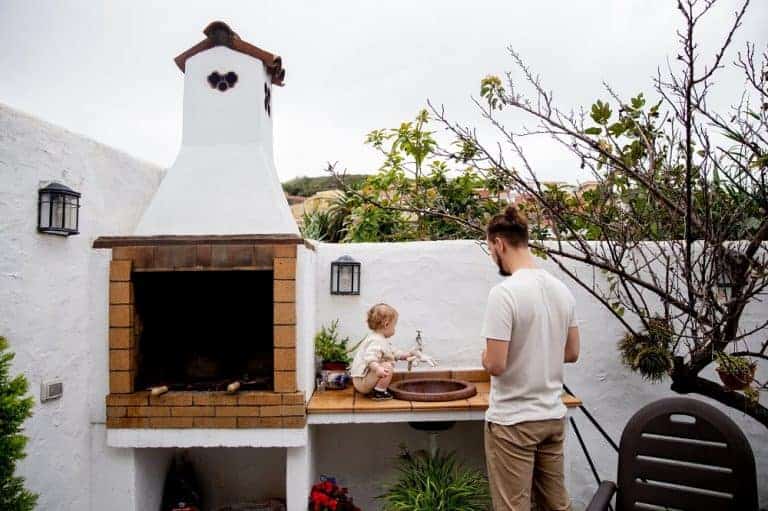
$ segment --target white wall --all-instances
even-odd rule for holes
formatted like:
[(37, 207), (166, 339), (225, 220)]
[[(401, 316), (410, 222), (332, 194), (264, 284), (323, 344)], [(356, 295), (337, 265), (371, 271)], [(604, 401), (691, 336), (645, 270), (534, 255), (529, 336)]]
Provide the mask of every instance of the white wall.
[[(421, 329), (425, 352), (434, 356), (446, 367), (475, 367), (479, 365), (479, 354), (484, 345), (478, 335), (488, 291), (498, 279), (496, 268), (477, 243), (470, 241), (432, 242), (369, 244), (317, 244), (317, 327), (328, 324), (335, 319), (339, 318), (341, 333), (350, 336), (352, 344), (367, 333), (366, 314), (369, 307), (378, 302), (385, 302), (395, 307), (400, 313), (394, 343), (402, 348), (413, 347), (417, 329)], [(346, 253), (361, 262), (361, 296), (330, 295), (330, 263)]]
[[(447, 241), (376, 244), (317, 244), (317, 328), (339, 317), (342, 334), (357, 340), (366, 333), (365, 313), (373, 303), (384, 301), (396, 307), (400, 314), (394, 343), (404, 348), (412, 346), (416, 328), (422, 329), (426, 352), (440, 359), (442, 368), (480, 367), (479, 356), (485, 342), (479, 335), (488, 290), (502, 278), (490, 258), (475, 241)], [(582, 340), (582, 354), (578, 363), (566, 366), (566, 382), (617, 443), (628, 419), (643, 405), (662, 397), (677, 395), (669, 390), (669, 381), (658, 384), (649, 384), (620, 364), (616, 344), (623, 332), (621, 325), (586, 291), (572, 281), (551, 262), (539, 260), (541, 265), (563, 280), (575, 294)], [(768, 430), (746, 415), (701, 397), (691, 395), (716, 405), (736, 421), (749, 438), (756, 457), (763, 505), (768, 504)], [(361, 296), (331, 296), (329, 292), (330, 262), (346, 253), (362, 263)], [(576, 510), (587, 503), (595, 486), (586, 461), (571, 432), (568, 446), (569, 482)], [(616, 478), (616, 456), (579, 411), (573, 415), (604, 478)], [(743, 325), (746, 329), (768, 319), (768, 305), (756, 303), (745, 311)], [(573, 264), (572, 269), (586, 279), (601, 278), (590, 268)], [(768, 366), (763, 363), (758, 378), (765, 382)], [(377, 478), (375, 473), (355, 475), (355, 479)], [(717, 378), (710, 369), (704, 376)], [(401, 432), (400, 426), (392, 426), (392, 432)], [(354, 449), (349, 448), (350, 455), (360, 456)], [(762, 401), (768, 403), (768, 396), (763, 392)]]
[(307, 400), (311, 397), (315, 384), (314, 349), (314, 340), (316, 317), (316, 305), (317, 291), (316, 287), (317, 271), (316, 252), (300, 245), (297, 249), (296, 300), (297, 329), (296, 333), (297, 389), (304, 391)]
[[(39, 510), (89, 509), (90, 475), (100, 486), (109, 485), (111, 469), (119, 479), (126, 475), (123, 464), (132, 464), (132, 457), (101, 450), (104, 428), (90, 423), (104, 423), (104, 397), (107, 392), (107, 272), (109, 252), (92, 250), (91, 244), (98, 235), (130, 234), (144, 206), (158, 185), (162, 174), (160, 168), (0, 105), (0, 335), (7, 337), (16, 356), (13, 371), (24, 373), (30, 383), (30, 392), (35, 398), (34, 416), (24, 424), (29, 440), (26, 459), (20, 463), (19, 473), (27, 478), (28, 488), (40, 494)], [(67, 238), (36, 233), (37, 189), (54, 179), (82, 193), (80, 216), (81, 234)], [(64, 394), (61, 399), (43, 404), (39, 400), (40, 381), (56, 377), (64, 381)], [(95, 463), (101, 469), (90, 474)], [(107, 455), (114, 462), (104, 462)]]

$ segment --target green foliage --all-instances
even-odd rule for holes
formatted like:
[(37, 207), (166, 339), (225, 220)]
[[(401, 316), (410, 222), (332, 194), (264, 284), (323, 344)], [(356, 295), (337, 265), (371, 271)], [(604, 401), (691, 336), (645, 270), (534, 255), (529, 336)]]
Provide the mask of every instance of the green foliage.
[(752, 368), (755, 362), (747, 358), (739, 357), (730, 355), (724, 352), (716, 352), (715, 357), (717, 364), (717, 368), (722, 371), (738, 377), (751, 375)]
[[(285, 193), (296, 196), (309, 197), (319, 192), (330, 190), (339, 189), (339, 183), (333, 176), (323, 176), (315, 177), (301, 176), (283, 183), (283, 189)], [(343, 177), (344, 183), (355, 188), (366, 179), (365, 175), (350, 174)]]
[(322, 362), (334, 362), (348, 364), (351, 362), (347, 347), (349, 341), (349, 337), (341, 338), (338, 329), (338, 319), (332, 322), (329, 327), (323, 326), (315, 336), (315, 354), (321, 358)]
[(485, 77), (481, 80), (481, 97), (485, 98), (491, 110), (501, 110), (505, 102), (504, 90), (501, 79), (497, 76), (490, 75)]
[(24, 397), (28, 389), (27, 379), (21, 374), (12, 379), (9, 374), (14, 355), (8, 351), (8, 341), (0, 335), (0, 509), (10, 511), (25, 511), (34, 509), (38, 496), (24, 489), (24, 478), (14, 476), (17, 461), (25, 457), (24, 450), (28, 439), (21, 434), (23, 422), (31, 416), (33, 401), (32, 397)]
[(430, 116), (423, 109), (412, 122), (404, 122), (397, 128), (373, 130), (366, 138), (366, 143), (381, 153), (384, 159), (377, 173), (369, 176), (354, 191), (346, 193), (341, 200), (344, 206), (338, 208), (337, 215), (343, 217), (342, 226), (337, 235), (327, 234), (326, 239), (338, 238), (341, 242), (369, 242), (476, 238), (477, 230), (449, 218), (454, 217), (475, 225), (482, 225), (502, 207), (496, 199), (486, 195), (497, 193), (504, 189), (507, 182), (497, 177), (485, 177), (473, 167), (465, 165), (475, 154), (477, 147), (470, 141), (456, 141), (456, 154), (445, 154), (439, 151), (433, 132), (429, 130)]
[(672, 368), (672, 352), (671, 348), (673, 332), (668, 322), (662, 317), (649, 318), (645, 331), (635, 336), (628, 332), (619, 342), (618, 346), (622, 363), (627, 367), (639, 373), (646, 379), (653, 382), (658, 382), (664, 379)]
[(400, 458), (398, 469), (399, 477), (397, 481), (387, 487), (384, 494), (378, 497), (383, 503), (383, 510), (388, 511), (484, 511), (490, 508), (490, 496), (487, 480), (481, 471), (465, 467), (456, 461), (455, 453), (444, 454), (438, 451), (434, 456), (422, 451), (413, 455), (407, 452)]

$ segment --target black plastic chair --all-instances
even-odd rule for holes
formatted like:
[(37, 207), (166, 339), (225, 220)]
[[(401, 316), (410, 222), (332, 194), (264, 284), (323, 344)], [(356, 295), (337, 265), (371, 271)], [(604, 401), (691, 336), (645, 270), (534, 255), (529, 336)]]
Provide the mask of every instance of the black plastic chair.
[(616, 492), (616, 511), (668, 508), (681, 510), (712, 511), (726, 510), (743, 511), (754, 511), (758, 510), (757, 478), (753, 452), (744, 434), (734, 422), (719, 410), (703, 402), (688, 398), (666, 398), (647, 405), (632, 417), (623, 431), (619, 447), (618, 470), (618, 486), (610, 481), (602, 482), (586, 511), (602, 511), (608, 509), (612, 497)]

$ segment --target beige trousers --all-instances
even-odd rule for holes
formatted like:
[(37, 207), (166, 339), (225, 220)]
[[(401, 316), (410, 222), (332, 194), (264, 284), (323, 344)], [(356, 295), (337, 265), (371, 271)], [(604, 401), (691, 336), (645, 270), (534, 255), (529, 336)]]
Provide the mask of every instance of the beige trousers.
[(354, 388), (361, 394), (367, 394), (372, 391), (379, 379), (376, 375), (374, 371), (368, 370), (365, 376), (361, 377), (353, 377), (352, 380)]
[(494, 511), (529, 511), (533, 499), (541, 511), (571, 511), (570, 501), (564, 482), (564, 456), (565, 418), (562, 419), (524, 422), (509, 426), (486, 422), (484, 438), (486, 459)]

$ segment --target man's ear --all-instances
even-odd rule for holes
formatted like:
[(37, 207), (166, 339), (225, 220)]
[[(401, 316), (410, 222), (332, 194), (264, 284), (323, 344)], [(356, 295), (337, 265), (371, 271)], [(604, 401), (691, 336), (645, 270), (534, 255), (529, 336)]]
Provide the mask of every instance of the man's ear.
[(497, 236), (494, 240), (495, 247), (497, 251), (497, 253), (502, 254), (505, 252), (506, 248), (505, 244), (500, 236)]

